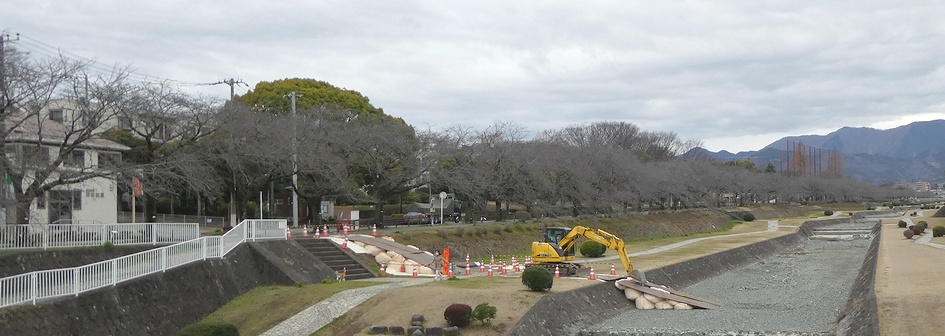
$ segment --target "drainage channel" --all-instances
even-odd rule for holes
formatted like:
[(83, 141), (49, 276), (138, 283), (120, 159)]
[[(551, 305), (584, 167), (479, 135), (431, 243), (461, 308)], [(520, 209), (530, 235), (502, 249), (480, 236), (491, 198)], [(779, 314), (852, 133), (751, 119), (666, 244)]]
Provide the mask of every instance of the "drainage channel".
[(708, 279), (685, 288), (685, 293), (721, 303), (722, 309), (685, 311), (671, 310), (646, 310), (628, 309), (605, 321), (583, 329), (579, 334), (589, 336), (644, 335), (651, 336), (692, 335), (833, 335), (839, 312), (845, 305), (872, 239), (871, 229), (874, 221), (867, 223), (850, 223), (815, 229), (812, 238), (803, 240), (796, 247), (788, 248), (762, 260)]

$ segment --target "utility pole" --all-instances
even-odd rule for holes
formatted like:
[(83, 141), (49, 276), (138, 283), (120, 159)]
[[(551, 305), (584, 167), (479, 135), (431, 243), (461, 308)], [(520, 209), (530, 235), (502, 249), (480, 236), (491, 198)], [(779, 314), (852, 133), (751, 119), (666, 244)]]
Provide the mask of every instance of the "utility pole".
[(298, 200), (297, 185), (297, 160), (296, 129), (295, 125), (296, 125), (295, 119), (297, 115), (296, 110), (296, 99), (303, 96), (293, 91), (288, 96), (291, 100), (291, 110), (293, 121), (292, 123), (293, 127), (292, 137), (293, 154), (292, 159), (293, 163), (292, 186), (292, 201), (293, 225), (298, 226), (299, 222)]
[[(232, 178), (233, 186), (230, 193), (229, 212), (230, 226), (234, 226), (237, 220), (237, 216), (235, 204), (236, 183), (235, 170), (232, 174)], [(229, 78), (213, 83), (201, 84), (204, 85), (214, 85), (225, 84), (230, 87), (230, 103), (232, 104), (235, 97), (235, 85), (240, 84), (246, 85), (247, 84), (240, 79)], [(199, 205), (200, 203), (198, 194), (198, 213), (199, 211)]]

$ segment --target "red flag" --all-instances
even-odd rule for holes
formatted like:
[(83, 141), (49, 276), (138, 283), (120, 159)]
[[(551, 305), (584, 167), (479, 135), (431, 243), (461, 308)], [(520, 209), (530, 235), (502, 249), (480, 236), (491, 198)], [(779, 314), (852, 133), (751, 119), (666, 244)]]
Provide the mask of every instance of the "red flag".
[(133, 195), (137, 196), (139, 195), (143, 195), (143, 184), (140, 179), (136, 178), (138, 177), (133, 177)]

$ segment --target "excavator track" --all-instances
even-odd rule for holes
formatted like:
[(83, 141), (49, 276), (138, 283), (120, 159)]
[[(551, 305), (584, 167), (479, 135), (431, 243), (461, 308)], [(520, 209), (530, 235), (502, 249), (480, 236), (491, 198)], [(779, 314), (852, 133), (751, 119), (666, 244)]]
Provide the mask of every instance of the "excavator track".
[(547, 269), (553, 274), (556, 268), (557, 267), (561, 276), (567, 276), (576, 275), (578, 269), (583, 268), (582, 264), (566, 262), (558, 263), (549, 263), (546, 262), (542, 263), (534, 263), (530, 266), (538, 266), (543, 267)]

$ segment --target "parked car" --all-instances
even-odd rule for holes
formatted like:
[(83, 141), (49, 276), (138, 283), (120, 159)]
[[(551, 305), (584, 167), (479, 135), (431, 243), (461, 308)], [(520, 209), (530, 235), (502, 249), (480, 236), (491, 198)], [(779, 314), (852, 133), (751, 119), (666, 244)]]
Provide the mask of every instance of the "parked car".
[(427, 215), (423, 213), (417, 212), (407, 212), (403, 217), (407, 225), (418, 224), (428, 224), (429, 222)]

